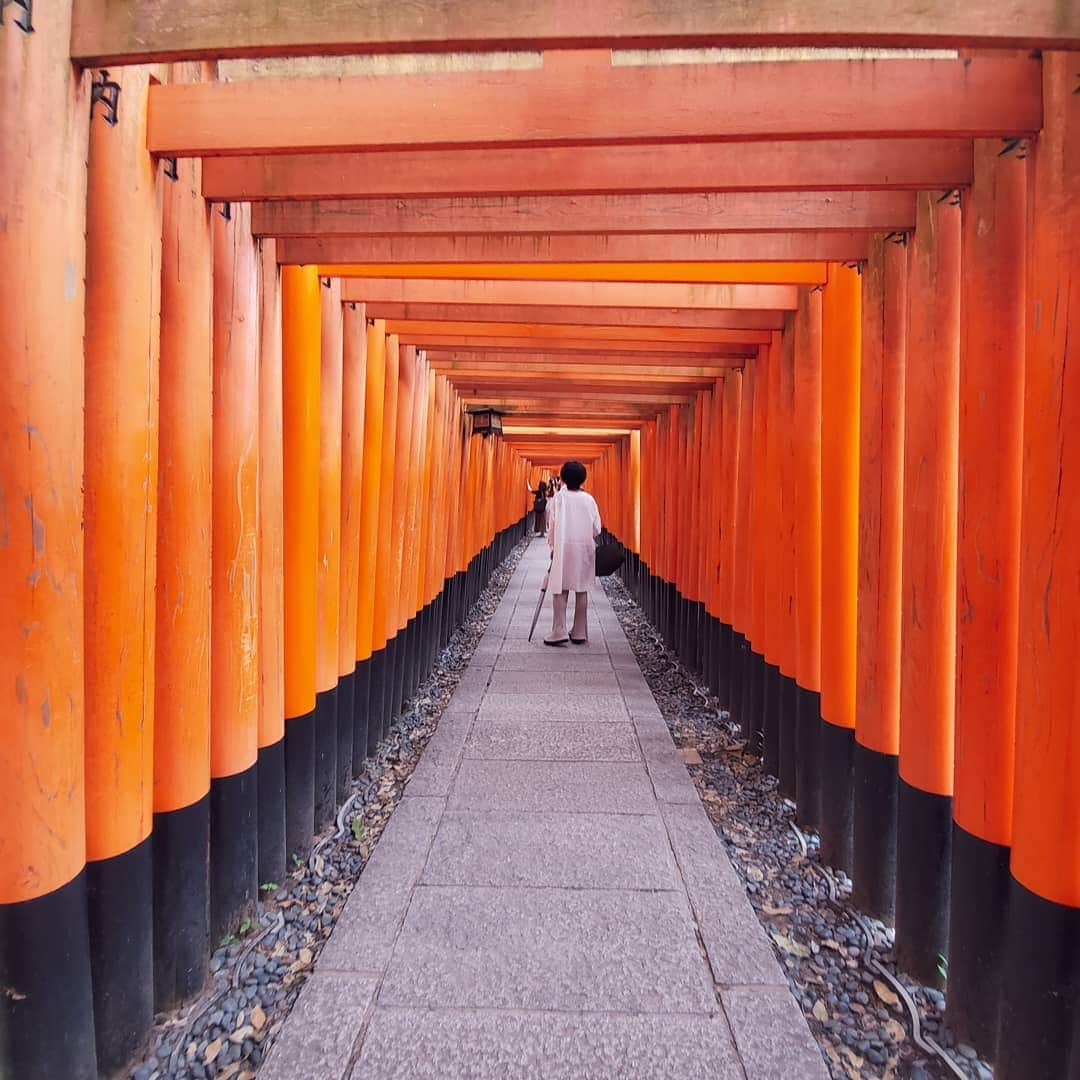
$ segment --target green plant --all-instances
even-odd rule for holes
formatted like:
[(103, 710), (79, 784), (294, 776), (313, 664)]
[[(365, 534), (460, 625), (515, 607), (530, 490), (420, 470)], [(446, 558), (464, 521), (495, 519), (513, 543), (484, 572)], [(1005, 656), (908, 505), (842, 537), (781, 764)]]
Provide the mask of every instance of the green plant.
[(948, 979), (948, 958), (943, 954), (939, 953), (937, 956), (937, 971), (944, 981)]
[(353, 837), (357, 841), (362, 841), (366, 835), (366, 827), (360, 817), (353, 817), (351, 824), (351, 829)]
[(275, 882), (268, 882), (260, 884), (259, 888), (261, 892), (267, 893), (275, 890), (279, 888), (279, 884)]
[(246, 936), (254, 926), (254, 922), (249, 915), (243, 919), (238, 928), (237, 935), (240, 937)]

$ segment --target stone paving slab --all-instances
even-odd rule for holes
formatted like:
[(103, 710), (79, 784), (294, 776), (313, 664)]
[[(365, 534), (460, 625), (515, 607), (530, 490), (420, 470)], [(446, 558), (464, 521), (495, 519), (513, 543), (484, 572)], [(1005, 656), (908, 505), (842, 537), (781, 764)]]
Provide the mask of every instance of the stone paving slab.
[(598, 651), (588, 652), (586, 646), (548, 649), (545, 653), (537, 654), (534, 650), (530, 652), (511, 653), (500, 657), (493, 667), (496, 672), (512, 671), (519, 672), (583, 672), (596, 671), (610, 674), (614, 671), (607, 655)]
[(667, 890), (682, 888), (662, 822), (656, 817), (624, 815), (507, 812), (497, 814), (448, 811), (443, 816), (421, 879), (423, 884)]
[(565, 691), (559, 692), (531, 693), (511, 693), (487, 692), (479, 708), (480, 718), (513, 716), (525, 721), (539, 720), (555, 722), (571, 720), (580, 720), (625, 722), (631, 717), (622, 698), (619, 694), (593, 694), (576, 697)]
[(549, 650), (540, 643), (551, 622), (548, 606), (532, 643), (525, 641), (548, 551), (538, 542), (526, 553), (345, 908), (260, 1077), (341, 1080), (437, 1077), (441, 1080), (705, 1080), (822, 1080), (823, 1063), (770, 944), (707, 816), (655, 701), (605, 595), (598, 589), (590, 598), (590, 643), (582, 648)]
[(558, 684), (547, 683), (538, 687), (535, 675), (530, 671), (497, 671), (490, 677), (489, 690), (493, 693), (544, 693), (585, 695), (600, 694), (619, 694), (620, 688), (614, 670), (600, 671), (585, 671), (565, 670), (558, 673)]
[(353, 1080), (441, 1080), (450, 1075), (475, 1080), (739, 1080), (744, 1077), (724, 1018), (653, 1014), (634, 1016), (611, 1014), (572, 1015), (501, 1010), (426, 1010), (380, 1007), (375, 1010)]
[(378, 984), (375, 977), (320, 971), (311, 978), (300, 993), (289, 1018), (290, 1038), (278, 1038), (259, 1074), (262, 1080), (344, 1080), (352, 1055), (374, 999)]
[(621, 723), (586, 721), (567, 721), (556, 723), (492, 717), (488, 716), (478, 721), (473, 727), (465, 746), (464, 757), (469, 758), (516, 760), (580, 761), (637, 761), (641, 758), (634, 729), (629, 722)]
[(828, 1080), (829, 1075), (820, 1052), (791, 993), (785, 986), (769, 990), (730, 990), (722, 993), (722, 1000), (748, 1080), (786, 1080), (797, 1077), (801, 1080)]
[(684, 896), (669, 892), (420, 886), (416, 891), (377, 1000), (384, 1006), (551, 1009), (573, 1011), (717, 1013), (717, 997), (701, 963)]
[(592, 813), (657, 814), (657, 806), (651, 785), (642, 763), (532, 762), (482, 761), (462, 760), (449, 798), (448, 809), (470, 810)]

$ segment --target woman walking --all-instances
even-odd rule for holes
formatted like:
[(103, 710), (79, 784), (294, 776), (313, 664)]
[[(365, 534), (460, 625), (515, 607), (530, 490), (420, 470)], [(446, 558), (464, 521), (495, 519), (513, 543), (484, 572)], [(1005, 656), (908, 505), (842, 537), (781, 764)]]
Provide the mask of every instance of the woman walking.
[[(545, 645), (585, 644), (588, 638), (587, 623), (588, 590), (595, 584), (596, 538), (602, 529), (598, 507), (592, 496), (581, 489), (587, 476), (586, 468), (578, 460), (564, 463), (560, 474), (563, 485), (557, 498), (551, 501), (548, 512), (548, 543), (552, 553), (552, 561), (548, 576), (548, 587), (552, 595), (553, 617), (552, 633), (545, 639)], [(574, 621), (568, 634), (566, 625), (568, 600), (571, 590), (575, 593)]]
[(534, 534), (539, 537), (546, 533), (547, 505), (549, 493), (546, 483), (541, 479), (533, 495)]

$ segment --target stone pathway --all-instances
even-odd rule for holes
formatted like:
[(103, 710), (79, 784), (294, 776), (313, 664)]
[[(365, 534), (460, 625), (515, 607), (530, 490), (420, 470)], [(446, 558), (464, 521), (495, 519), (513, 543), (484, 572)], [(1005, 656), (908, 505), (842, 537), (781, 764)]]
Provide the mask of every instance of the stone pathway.
[(546, 544), (533, 541), (334, 930), (262, 1070), (260, 1080), (457, 1080), (602, 1080), (728, 1080), (818, 1080), (827, 1076), (823, 1061), (757, 919), (710, 823), (607, 599), (598, 587), (590, 597), (590, 645), (549, 650), (540, 643), (551, 622), (547, 603), (532, 644), (526, 638), (547, 561)]

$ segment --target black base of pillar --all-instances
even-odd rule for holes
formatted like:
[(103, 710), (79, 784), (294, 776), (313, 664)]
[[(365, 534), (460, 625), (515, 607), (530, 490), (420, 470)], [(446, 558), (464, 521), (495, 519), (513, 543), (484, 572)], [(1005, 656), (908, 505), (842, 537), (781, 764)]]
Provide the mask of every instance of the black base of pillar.
[(367, 744), (367, 758), (375, 757), (378, 746), (382, 739), (383, 715), (385, 704), (385, 688), (387, 661), (387, 651), (385, 646), (373, 652), (369, 662), (370, 666)]
[(33, 899), (0, 905), (0, 984), (7, 992), (0, 994), (0, 1076), (14, 1080), (97, 1080), (97, 1072), (90, 956), (87, 923), (87, 888), (85, 871), (63, 886)]
[[(744, 636), (732, 627), (728, 636), (726, 658), (728, 678), (726, 700), (727, 709), (733, 717), (738, 717), (742, 704), (742, 694), (744, 670), (744, 655), (746, 644)], [(725, 700), (724, 690), (722, 686), (720, 699)]]
[(258, 843), (258, 879), (260, 884), (273, 883), (280, 884), (288, 874), (286, 853), (285, 752), (285, 741), (283, 737), (273, 743), (259, 748), (257, 764)]
[(853, 868), (853, 776), (854, 734), (852, 730), (823, 721), (819, 730), (821, 777), (820, 800), (820, 824), (821, 858), (824, 863), (851, 875)]
[(334, 819), (336, 808), (337, 740), (337, 686), (316, 693), (315, 722), (315, 832), (319, 833)]
[(856, 740), (854, 751), (854, 832), (853, 904), (868, 914), (892, 925), (895, 911), (897, 814), (898, 810), (898, 757), (867, 748)]
[[(149, 836), (133, 848), (113, 857), (88, 863), (86, 873), (90, 958), (93, 992), (93, 1011), (98, 1070), (108, 1075), (124, 1067), (142, 1047), (153, 1021), (153, 989), (152, 842)], [(67, 1024), (67, 1018), (53, 1012), (53, 1031)]]
[(978, 838), (953, 822), (948, 968), (947, 1023), (959, 1041), (972, 1045), (991, 1061), (995, 1057), (1004, 947), (1007, 931), (1010, 888), (1009, 847)]
[(1080, 913), (1080, 908), (1062, 905), (1039, 897), (1013, 878), (1010, 889), (1007, 940), (1004, 959), (998, 1052), (994, 1075), (997, 1080), (1073, 1080), (1080, 1075)]
[(898, 810), (896, 888), (896, 937), (894, 951), (899, 969), (929, 985), (943, 987), (943, 957), (947, 956), (949, 909), (952, 824), (952, 797), (925, 792), (909, 784), (901, 777), (898, 782)]
[(371, 657), (358, 661), (354, 674), (353, 697), (353, 751), (352, 768), (353, 776), (360, 776), (368, 755), (369, 686), (370, 680)]
[(286, 787), (286, 843), (287, 866), (290, 872), (296, 860), (304, 860), (307, 856), (314, 833), (315, 771), (315, 709), (305, 715), (286, 719), (284, 740)]
[(210, 925), (212, 945), (216, 945), (222, 937), (233, 931), (258, 897), (257, 820), (257, 764), (239, 773), (212, 779), (210, 795)]
[(796, 722), (798, 688), (794, 679), (780, 672), (779, 677), (779, 791), (785, 797), (793, 801), (796, 796)]
[(335, 796), (336, 804), (340, 806), (347, 797), (352, 778), (354, 726), (355, 711), (354, 705), (355, 670), (339, 676), (337, 691), (336, 718), (337, 738), (336, 763), (336, 787)]
[(169, 1011), (197, 993), (205, 983), (210, 946), (208, 861), (209, 857), (210, 799), (208, 795), (185, 807), (155, 814), (152, 834), (154, 1005), (155, 1011)]
[(803, 829), (817, 830), (820, 823), (821, 774), (820, 747), (821, 728), (823, 723), (820, 714), (820, 693), (798, 686), (796, 706), (796, 820)]
[(780, 675), (779, 668), (767, 660), (763, 660), (763, 686), (761, 706), (762, 758), (763, 769), (770, 775), (779, 777), (780, 743)]

